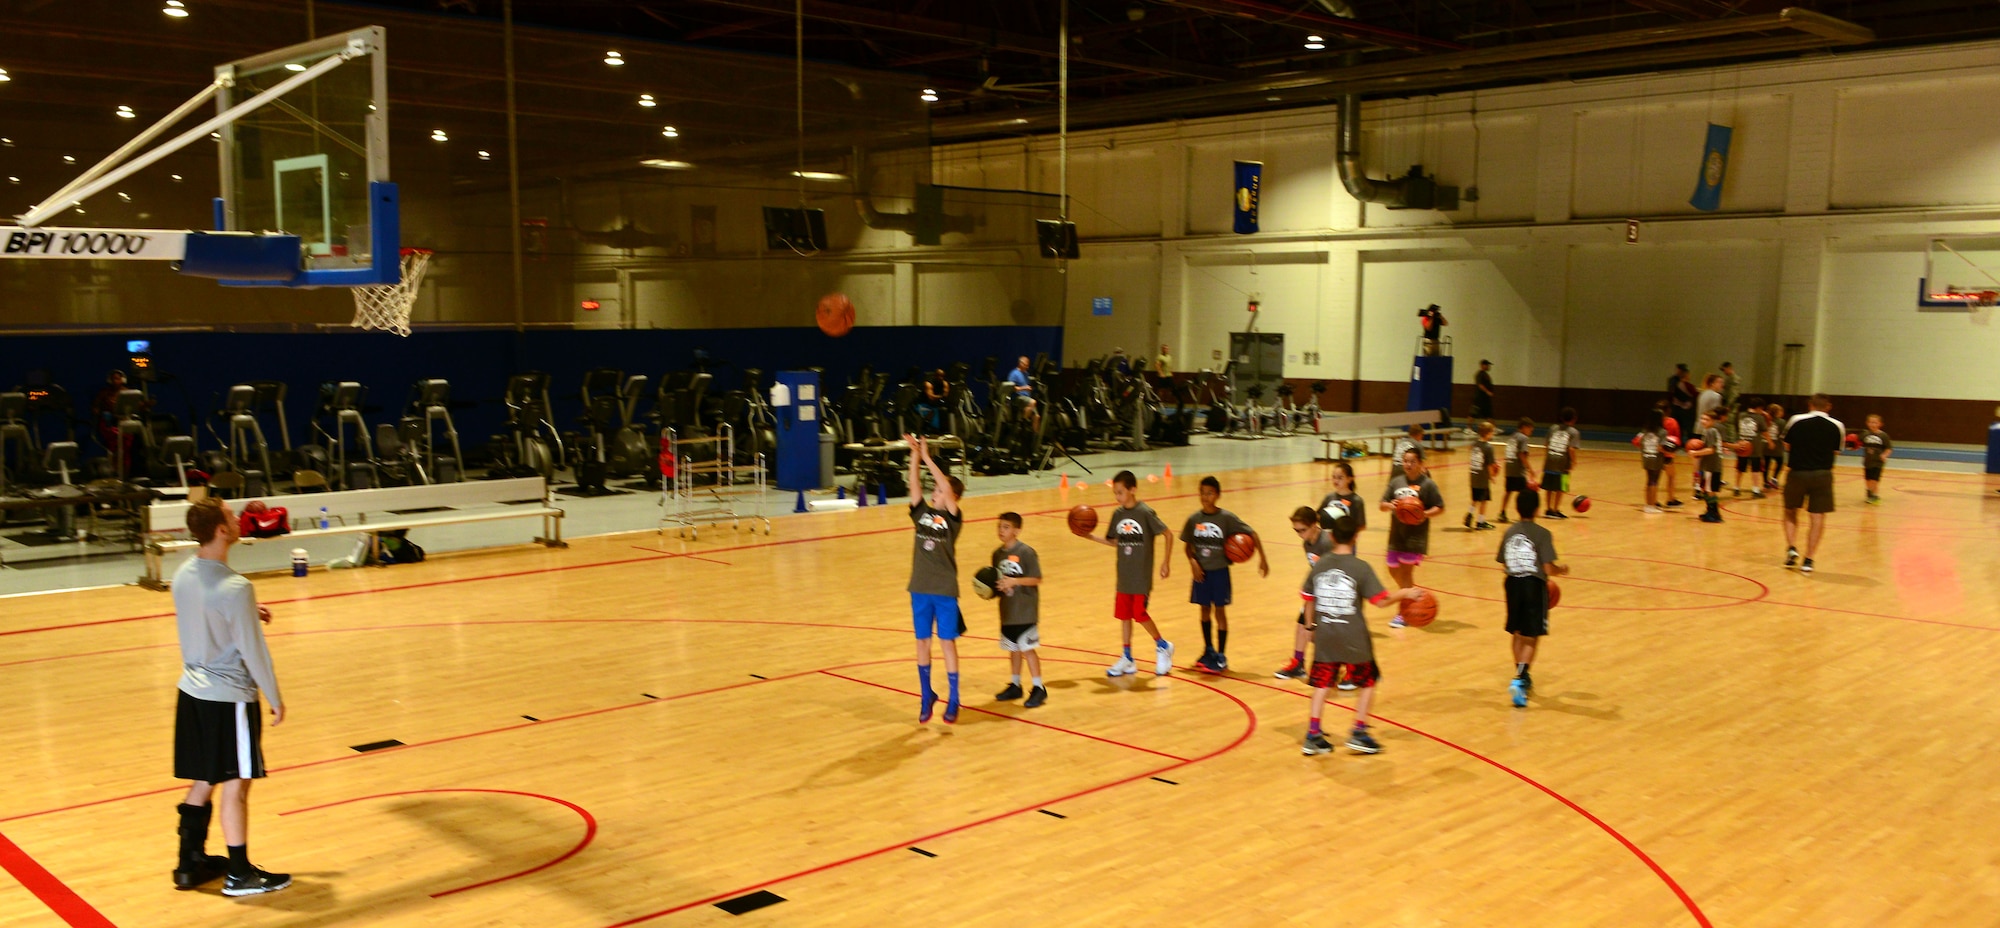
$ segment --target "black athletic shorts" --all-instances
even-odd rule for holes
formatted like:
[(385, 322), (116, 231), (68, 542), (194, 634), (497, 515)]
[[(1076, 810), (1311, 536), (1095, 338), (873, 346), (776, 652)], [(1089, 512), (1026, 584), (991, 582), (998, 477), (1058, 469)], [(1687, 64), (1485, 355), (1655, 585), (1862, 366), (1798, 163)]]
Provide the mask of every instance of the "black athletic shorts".
[(1882, 466), (1869, 467), (1864, 465), (1864, 480), (1872, 482), (1879, 481), (1883, 470)]
[(1655, 487), (1659, 485), (1662, 473), (1662, 469), (1648, 468), (1646, 471), (1646, 487)]
[(1788, 510), (1794, 510), (1804, 507), (1811, 514), (1829, 513), (1835, 510), (1832, 470), (1810, 471), (1793, 470), (1788, 473), (1783, 490), (1783, 505)]
[(1508, 576), (1504, 582), (1507, 610), (1506, 629), (1509, 633), (1532, 637), (1548, 635), (1548, 581), (1538, 576)]
[(1516, 493), (1525, 492), (1527, 488), (1527, 482), (1525, 476), (1506, 476), (1504, 486), (1506, 492)]
[(261, 748), (261, 715), (259, 702), (235, 703), (200, 699), (181, 691), (179, 695), (176, 720), (174, 777), (215, 784), (236, 779), (264, 778), (266, 774)]
[(1486, 487), (1474, 487), (1470, 489), (1471, 499), (1474, 502), (1485, 502), (1491, 500), (1490, 488)]

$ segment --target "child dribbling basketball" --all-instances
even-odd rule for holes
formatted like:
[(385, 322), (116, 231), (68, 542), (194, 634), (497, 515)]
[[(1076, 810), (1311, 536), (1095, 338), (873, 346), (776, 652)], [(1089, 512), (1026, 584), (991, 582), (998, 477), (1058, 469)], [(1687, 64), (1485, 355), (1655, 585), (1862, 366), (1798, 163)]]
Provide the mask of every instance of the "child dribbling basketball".
[(1529, 460), (1534, 423), (1531, 418), (1522, 417), (1517, 424), (1517, 430), (1508, 436), (1503, 446), (1504, 465), (1506, 474), (1503, 494), (1498, 507), (1498, 521), (1505, 523), (1509, 521), (1507, 513), (1510, 500), (1516, 494), (1528, 492), (1528, 483), (1535, 475)]
[(1526, 494), (1519, 501), (1519, 522), (1502, 535), (1495, 560), (1502, 565), (1507, 575), (1503, 582), (1507, 611), (1506, 629), (1512, 637), (1512, 652), (1517, 671), (1509, 687), (1513, 706), (1524, 708), (1533, 685), (1530, 670), (1541, 637), (1546, 636), (1548, 628), (1548, 592), (1549, 574), (1566, 575), (1569, 569), (1559, 563), (1550, 531), (1535, 522), (1539, 502), (1533, 494)]
[(1204, 476), (1199, 485), (1200, 508), (1186, 520), (1180, 536), (1192, 574), (1190, 602), (1199, 606), (1204, 652), (1195, 665), (1196, 671), (1219, 675), (1227, 670), (1226, 650), (1228, 639), (1227, 609), (1233, 598), (1229, 559), (1225, 549), (1227, 539), (1238, 534), (1249, 535), (1255, 542), (1260, 577), (1268, 576), (1268, 567), (1260, 537), (1235, 514), (1219, 507), (1220, 485), (1216, 476)]
[[(1133, 622), (1138, 622), (1155, 641), (1156, 675), (1165, 676), (1171, 672), (1174, 646), (1163, 638), (1147, 609), (1153, 578), (1151, 560), (1157, 538), (1170, 535), (1170, 529), (1151, 507), (1139, 500), (1136, 491), (1136, 477), (1129, 469), (1113, 476), (1113, 493), (1119, 506), (1111, 511), (1105, 535), (1092, 540), (1117, 550), (1114, 616), (1121, 624), (1122, 656), (1107, 669), (1106, 676), (1116, 677), (1134, 674), (1138, 671), (1131, 652)], [(1157, 573), (1160, 579), (1169, 578), (1172, 553), (1170, 544), (1160, 546), (1162, 557)]]
[[(1321, 721), (1331, 687), (1342, 680), (1359, 688), (1353, 725), (1346, 746), (1355, 753), (1378, 754), (1382, 748), (1368, 731), (1368, 721), (1380, 673), (1360, 606), (1363, 601), (1379, 606), (1414, 599), (1423, 592), (1411, 586), (1391, 593), (1383, 587), (1371, 566), (1354, 555), (1353, 543), (1358, 530), (1352, 518), (1323, 511), (1317, 515), (1319, 528), (1332, 536), (1332, 551), (1318, 558), (1302, 583), (1301, 594), (1306, 603), (1306, 628), (1314, 637), (1314, 655), (1308, 682), (1313, 688), (1309, 712), (1309, 726), (1301, 748), (1304, 755), (1330, 754), (1334, 747), (1323, 735)], [(1417, 462), (1417, 475), (1421, 479), (1421, 463), (1406, 452), (1405, 463)]]
[[(1404, 452), (1402, 474), (1392, 477), (1379, 506), (1383, 512), (1392, 512), (1397, 506), (1419, 506), (1423, 517), (1413, 525), (1395, 517), (1391, 519), (1385, 560), (1391, 575), (1401, 589), (1414, 588), (1414, 571), (1422, 562), (1428, 550), (1430, 519), (1444, 511), (1442, 496), (1435, 482), (1428, 476), (1421, 448), (1412, 447)], [(1389, 621), (1390, 627), (1401, 628), (1406, 624), (1400, 612)], [(1403, 499), (1415, 499), (1416, 503), (1402, 503)]]
[[(1336, 518), (1348, 516), (1351, 511), (1344, 502), (1335, 500), (1317, 510), (1307, 507), (1298, 507), (1290, 517), (1291, 526), (1302, 543), (1309, 573), (1320, 558), (1333, 552), (1332, 534), (1320, 527), (1319, 512), (1333, 512)], [(1276, 679), (1304, 679), (1308, 672), (1305, 664), (1306, 648), (1312, 637), (1308, 627), (1307, 607), (1302, 607), (1298, 616), (1294, 651), (1290, 661), (1275, 673)], [(1343, 688), (1351, 688), (1343, 682)]]

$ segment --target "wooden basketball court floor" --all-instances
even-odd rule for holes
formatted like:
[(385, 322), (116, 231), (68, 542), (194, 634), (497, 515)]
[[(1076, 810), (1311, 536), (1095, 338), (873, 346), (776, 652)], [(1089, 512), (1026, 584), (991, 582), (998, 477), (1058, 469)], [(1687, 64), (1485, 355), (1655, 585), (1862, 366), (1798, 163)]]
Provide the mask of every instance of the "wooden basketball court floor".
[[(633, 534), (581, 540), (567, 550), (492, 549), (389, 570), (256, 576), (291, 717), (266, 735), (271, 776), (252, 791), (252, 852), (263, 866), (296, 874), (293, 889), (244, 901), (170, 888), (178, 784), (169, 777), (176, 654), (170, 599), (132, 587), (0, 600), (0, 661), (11, 698), (0, 804), (0, 925), (214, 926), (1131, 924), (1558, 925), (2000, 925), (2000, 709), (1992, 695), (2000, 659), (2000, 501), (1992, 477), (1891, 468), (1880, 507), (1862, 506), (1858, 471), (1846, 470), (1816, 575), (1784, 570), (1776, 500), (1730, 502), (1725, 525), (1638, 513), (1639, 469), (1630, 456), (1590, 455), (1576, 477), (1597, 508), (1552, 529), (1573, 574), (1535, 670), (1538, 693), (1527, 710), (1512, 709), (1494, 533), (1465, 532), (1463, 455), (1437, 470), (1449, 504), (1417, 581), (1440, 592), (1441, 618), (1428, 629), (1392, 630), (1370, 609), (1384, 676), (1377, 705), (1381, 755), (1300, 756), (1306, 688), (1271, 677), (1288, 654), (1303, 563), (1284, 517), (1323, 492), (1324, 465), (1298, 464), (1224, 473), (1224, 503), (1261, 530), (1272, 552), (1269, 579), (1238, 566), (1228, 677), (1105, 678), (1115, 647), (1110, 550), (1068, 536), (1060, 515), (1075, 502), (1109, 503), (1103, 485), (969, 498), (961, 565), (992, 550), (995, 513), (1019, 509), (1046, 568), (1043, 626), (1051, 702), (1035, 711), (991, 700), (1007, 679), (992, 606), (967, 596), (966, 711), (956, 726), (917, 724), (906, 593), (911, 531), (901, 506), (781, 520), (775, 536)], [(1180, 558), (1152, 602), (1185, 668), (1202, 650)], [(1194, 508), (1195, 473), (1140, 486), (1174, 527)], [(1360, 549), (1379, 568), (1384, 536), (1379, 514)], [(1381, 493), (1383, 463), (1360, 465), (1363, 493)]]

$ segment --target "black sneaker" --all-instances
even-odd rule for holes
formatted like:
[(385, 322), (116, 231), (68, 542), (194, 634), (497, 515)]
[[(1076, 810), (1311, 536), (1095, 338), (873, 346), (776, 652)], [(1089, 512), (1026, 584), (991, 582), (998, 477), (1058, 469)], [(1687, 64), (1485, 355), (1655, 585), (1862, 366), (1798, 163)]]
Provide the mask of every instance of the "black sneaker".
[(1463, 521), (1464, 526), (1469, 529), (1473, 527), (1474, 523), (1474, 515), (1468, 511)]
[(1478, 530), (1492, 530), (1496, 527), (1490, 522), (1481, 521), (1476, 524), (1475, 529)]
[(1799, 557), (1797, 550), (1794, 548), (1788, 548), (1784, 565), (1788, 568), (1793, 567), (1797, 564)]
[(1719, 514), (1711, 513), (1703, 513), (1697, 520), (1705, 523), (1721, 523), (1723, 520)]
[(1525, 672), (1517, 674), (1517, 679), (1521, 681), (1523, 689), (1528, 690), (1533, 690), (1533, 683), (1531, 674)]
[(1810, 558), (1805, 558), (1798, 568), (1802, 574), (1809, 574), (1813, 572), (1814, 568), (1813, 560)]
[(1032, 688), (1023, 704), (1023, 708), (1031, 709), (1042, 706), (1047, 700), (1047, 691), (1045, 687), (1037, 686)]
[(222, 892), (225, 896), (238, 897), (275, 892), (289, 887), (292, 881), (290, 874), (270, 873), (253, 868), (252, 875), (248, 877), (239, 877), (233, 874), (227, 875)]
[(172, 874), (174, 884), (177, 890), (190, 890), (224, 876), (228, 866), (228, 857), (214, 855), (205, 856), (182, 861), (180, 866)]
[(1333, 745), (1321, 734), (1313, 733), (1307, 735), (1302, 744), (1302, 754), (1309, 756), (1331, 753), (1334, 749)]
[(1503, 514), (1496, 517), (1496, 521), (1501, 524), (1508, 524), (1511, 520)]
[(1684, 506), (1684, 501), (1677, 499), (1671, 499), (1665, 503), (1665, 506), (1671, 508), (1676, 508)]
[(1010, 683), (1006, 688), (996, 694), (995, 699), (1001, 701), (1007, 701), (1022, 698), (1023, 692), (1018, 683)]
[(1544, 518), (1562, 520), (1566, 520), (1570, 517), (1559, 511), (1550, 511), (1544, 514)]
[(1273, 674), (1275, 678), (1291, 680), (1306, 679), (1307, 671), (1302, 661), (1292, 660)]
[(1377, 754), (1383, 749), (1366, 731), (1357, 729), (1351, 733), (1346, 745), (1351, 750), (1357, 753), (1368, 754)]

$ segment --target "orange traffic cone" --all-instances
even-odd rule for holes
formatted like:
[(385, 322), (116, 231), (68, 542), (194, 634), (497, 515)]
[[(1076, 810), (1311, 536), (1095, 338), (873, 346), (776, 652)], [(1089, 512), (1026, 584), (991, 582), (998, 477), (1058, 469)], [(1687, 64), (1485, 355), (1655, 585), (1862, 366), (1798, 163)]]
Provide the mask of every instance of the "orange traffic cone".
[(1165, 466), (1164, 475), (1167, 478), (1171, 478), (1173, 474), (1171, 463), (1167, 463)]
[(1069, 482), (1066, 474), (1062, 474), (1059, 486), (1060, 489), (1068, 489), (1069, 485)]

